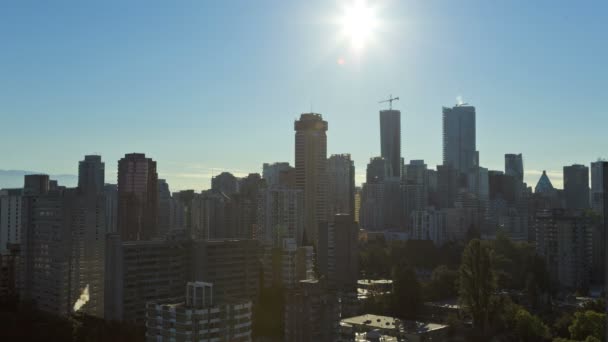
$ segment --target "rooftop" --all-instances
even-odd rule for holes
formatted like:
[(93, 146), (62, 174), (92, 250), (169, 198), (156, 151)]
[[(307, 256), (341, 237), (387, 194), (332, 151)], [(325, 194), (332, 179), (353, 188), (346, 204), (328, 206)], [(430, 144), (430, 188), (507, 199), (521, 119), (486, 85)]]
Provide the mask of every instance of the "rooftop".
[(414, 321), (407, 321), (392, 317), (368, 314), (347, 318), (341, 320), (341, 325), (352, 325), (369, 327), (370, 329), (397, 329), (409, 334), (422, 334), (431, 331), (447, 328), (447, 325), (433, 323)]

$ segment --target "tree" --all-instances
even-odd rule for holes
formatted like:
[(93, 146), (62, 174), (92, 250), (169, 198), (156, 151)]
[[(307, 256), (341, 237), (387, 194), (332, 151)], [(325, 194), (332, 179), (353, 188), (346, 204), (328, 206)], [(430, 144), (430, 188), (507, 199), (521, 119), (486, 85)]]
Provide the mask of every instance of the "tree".
[(421, 287), (416, 277), (414, 270), (410, 267), (405, 267), (396, 267), (393, 271), (393, 290), (391, 306), (391, 310), (394, 316), (406, 319), (411, 319), (415, 318), (421, 303)]
[(446, 265), (440, 265), (434, 269), (431, 278), (431, 280), (428, 286), (429, 290), (429, 296), (431, 300), (438, 300), (442, 299), (451, 298), (457, 295), (457, 287), (458, 271), (450, 270)]
[(459, 293), (461, 302), (473, 319), (473, 326), (483, 334), (487, 332), (492, 301), (496, 290), (496, 277), (492, 263), (492, 255), (491, 250), (478, 239), (473, 239), (468, 244), (462, 256), (462, 262), (459, 271)]
[(549, 331), (548, 327), (544, 324), (540, 318), (531, 314), (527, 310), (520, 308), (517, 313), (515, 317), (515, 332), (520, 341), (541, 341), (550, 337)]
[(553, 327), (554, 336), (558, 336), (561, 337), (566, 338), (570, 336), (569, 327), (572, 323), (574, 318), (572, 314), (568, 313), (564, 313), (554, 322)]
[(594, 311), (588, 310), (583, 312), (576, 312), (572, 324), (569, 328), (571, 338), (577, 340), (583, 340), (590, 336), (594, 337), (602, 341), (605, 341), (605, 324), (606, 314), (596, 312)]

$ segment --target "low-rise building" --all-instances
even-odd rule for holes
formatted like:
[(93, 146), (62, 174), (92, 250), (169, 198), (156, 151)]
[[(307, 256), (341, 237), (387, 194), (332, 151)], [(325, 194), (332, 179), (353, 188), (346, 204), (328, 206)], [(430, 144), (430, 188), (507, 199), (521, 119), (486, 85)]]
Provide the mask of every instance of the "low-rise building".
[(251, 341), (252, 323), (252, 303), (248, 300), (239, 300), (226, 298), (221, 302), (215, 303), (213, 293), (213, 284), (204, 282), (187, 282), (185, 301), (148, 302), (146, 308), (146, 341), (153, 342), (173, 341), (188, 342), (226, 341), (235, 342), (242, 342)]
[(442, 324), (414, 321), (401, 320), (393, 317), (367, 314), (343, 319), (340, 322), (340, 328), (339, 341), (361, 341), (362, 334), (379, 336), (384, 338), (384, 341), (389, 341), (392, 336), (394, 341), (406, 341), (411, 342), (434, 341), (443, 341), (447, 339), (447, 334), (448, 326)]

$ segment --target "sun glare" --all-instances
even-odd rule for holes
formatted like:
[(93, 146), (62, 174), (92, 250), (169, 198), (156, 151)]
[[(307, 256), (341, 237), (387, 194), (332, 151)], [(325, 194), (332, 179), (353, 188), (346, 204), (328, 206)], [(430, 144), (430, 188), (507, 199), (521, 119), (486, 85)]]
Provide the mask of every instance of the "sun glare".
[(341, 22), (343, 34), (350, 42), (352, 47), (356, 50), (361, 50), (372, 38), (374, 31), (378, 25), (375, 10), (367, 5), (365, 0), (356, 0), (345, 7)]

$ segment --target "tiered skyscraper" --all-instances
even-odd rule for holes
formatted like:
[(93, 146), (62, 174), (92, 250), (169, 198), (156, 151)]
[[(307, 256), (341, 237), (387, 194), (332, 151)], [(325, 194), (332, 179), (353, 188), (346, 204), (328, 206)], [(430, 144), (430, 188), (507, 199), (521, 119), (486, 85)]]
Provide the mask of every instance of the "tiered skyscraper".
[(145, 154), (136, 153), (132, 153), (119, 160), (118, 165), (118, 231), (121, 235), (124, 241), (149, 240), (157, 235), (158, 201), (158, 178), (156, 166), (156, 162), (150, 158), (146, 158)]
[(326, 166), (327, 154), (327, 139), (326, 132), (328, 128), (328, 122), (324, 121), (321, 114), (311, 113), (303, 113), (300, 117), (294, 124), (294, 128), (296, 132), (295, 139), (295, 153), (296, 187), (303, 190), (304, 200), (304, 210), (305, 214), (304, 223), (305, 240), (316, 245), (318, 236), (318, 222), (326, 220), (327, 184)]

